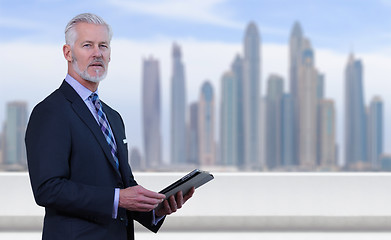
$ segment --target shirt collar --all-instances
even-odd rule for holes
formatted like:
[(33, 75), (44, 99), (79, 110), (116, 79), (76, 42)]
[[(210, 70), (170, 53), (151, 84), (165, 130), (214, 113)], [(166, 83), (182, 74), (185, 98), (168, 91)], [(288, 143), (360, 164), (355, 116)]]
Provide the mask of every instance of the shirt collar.
[[(89, 90), (89, 89), (85, 87), (75, 79), (71, 76), (68, 74), (67, 73), (65, 80), (66, 82), (72, 86), (72, 87), (84, 101), (87, 101), (89, 97), (93, 92)], [(94, 92), (99, 95), (98, 90)]]

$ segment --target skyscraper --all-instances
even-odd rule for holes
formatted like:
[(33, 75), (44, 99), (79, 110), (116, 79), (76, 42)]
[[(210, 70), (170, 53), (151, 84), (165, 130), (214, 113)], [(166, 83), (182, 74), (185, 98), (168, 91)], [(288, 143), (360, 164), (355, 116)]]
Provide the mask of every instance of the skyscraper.
[(314, 64), (314, 52), (308, 39), (303, 40), (303, 48), (301, 60), (302, 61), (299, 68), (297, 91), (298, 96), (299, 132), (299, 156), (300, 166), (308, 170), (314, 169), (317, 164), (317, 111), (318, 107), (317, 86), (318, 74)]
[(322, 101), (323, 99), (324, 101), (324, 78), (325, 80), (324, 74), (319, 74), (317, 80), (317, 97), (318, 101), (317, 114), (317, 165), (321, 165), (321, 141), (323, 137), (322, 135), (321, 124), (322, 119), (321, 118), (321, 111), (322, 105), (321, 107)]
[(291, 32), (290, 40), (289, 57), (290, 58), (289, 63), (290, 93), (291, 94), (293, 111), (292, 112), (293, 116), (292, 119), (293, 123), (292, 136), (294, 140), (293, 143), (293, 149), (292, 158), (293, 164), (298, 165), (299, 163), (299, 151), (300, 147), (299, 134), (299, 97), (298, 93), (299, 75), (299, 68), (302, 62), (303, 42), (303, 32), (301, 26), (299, 22), (295, 22)]
[[(2, 130), (0, 133), (0, 170), (3, 165), (4, 157), (3, 151), (4, 153), (5, 145), (5, 138), (3, 132)], [(3, 126), (2, 129), (3, 130), (5, 130)]]
[(172, 52), (173, 66), (172, 71), (171, 88), (171, 163), (176, 165), (180, 165), (186, 162), (186, 106), (186, 94), (185, 81), (184, 66), (182, 62), (182, 56), (180, 47), (174, 43)]
[(143, 103), (143, 130), (144, 144), (145, 160), (148, 168), (156, 168), (160, 166), (162, 162), (161, 145), (161, 133), (160, 124), (161, 120), (160, 99), (160, 79), (159, 62), (151, 57), (143, 61), (143, 97), (142, 95)]
[(288, 93), (283, 95), (282, 106), (282, 149), (281, 164), (285, 167), (291, 167), (295, 165), (294, 158), (294, 139), (293, 130), (295, 126), (293, 119), (294, 115), (293, 114), (293, 102), (292, 95)]
[(260, 35), (257, 27), (255, 23), (251, 22), (247, 27), (244, 39), (244, 48), (243, 71), (243, 109), (244, 131), (245, 164), (248, 169), (259, 169), (261, 164), (260, 165), (259, 153), (258, 151), (260, 147), (259, 134), (259, 128), (260, 120), (259, 122), (260, 96)]
[(130, 154), (129, 163), (133, 171), (144, 170), (145, 170), (145, 163), (146, 162), (142, 161), (142, 157), (140, 152), (138, 148), (135, 147), (131, 149)]
[(199, 165), (200, 161), (199, 160), (199, 142), (198, 117), (198, 102), (195, 102), (190, 105), (190, 112), (188, 128), (188, 133), (187, 137), (188, 139), (187, 144), (188, 142), (187, 147), (188, 163), (190, 164)]
[(367, 156), (366, 152), (367, 147), (366, 140), (366, 118), (364, 102), (363, 81), (363, 70), (361, 61), (354, 58), (353, 54), (350, 54), (345, 71), (345, 161), (349, 168), (359, 168), (367, 162)]
[(391, 171), (391, 154), (382, 154), (380, 158), (381, 166), (381, 170), (384, 171)]
[(24, 139), (27, 123), (27, 102), (14, 101), (16, 102), (9, 102), (7, 105), (7, 109), (5, 133), (4, 153), (4, 163), (7, 169), (14, 170), (19, 170), (27, 168), (27, 161), (25, 148)]
[(237, 147), (237, 151), (236, 149), (237, 154), (236, 158), (237, 166), (242, 170), (245, 166), (244, 157), (245, 155), (244, 150), (245, 152), (244, 145), (244, 118), (243, 114), (244, 110), (244, 104), (243, 81), (243, 59), (240, 55), (236, 55), (236, 56), (231, 66), (232, 71), (235, 76), (236, 82), (236, 130), (237, 142), (236, 140)]
[(236, 88), (237, 84), (234, 72), (228, 71), (222, 77), (221, 82), (222, 90), (220, 114), (220, 150), (221, 164), (228, 166), (237, 166), (237, 104), (237, 98), (236, 100), (237, 89)]
[(198, 125), (199, 123), (198, 131), (199, 129), (199, 152), (200, 164), (203, 166), (208, 166), (215, 165), (216, 161), (215, 142), (214, 133), (215, 135), (215, 115), (214, 110), (215, 104), (213, 88), (210, 82), (206, 80), (201, 88), (199, 103), (199, 108), (198, 112), (199, 118)]
[(268, 77), (266, 104), (266, 142), (265, 140), (266, 148), (266, 158), (265, 158), (268, 169), (273, 169), (273, 168), (281, 166), (282, 161), (281, 157), (282, 153), (282, 112), (283, 88), (283, 77), (273, 74)]
[(323, 99), (325, 100), (320, 100), (319, 107), (319, 115), (320, 133), (318, 137), (320, 141), (319, 142), (320, 148), (319, 146), (320, 165), (322, 168), (331, 169), (335, 168), (337, 166), (336, 151), (336, 122), (334, 102), (333, 100)]
[(383, 155), (383, 134), (384, 130), (383, 125), (383, 102), (381, 98), (377, 96), (373, 98), (370, 104), (368, 114), (368, 160), (371, 164), (373, 169), (379, 170), (381, 166), (380, 159), (382, 153)]

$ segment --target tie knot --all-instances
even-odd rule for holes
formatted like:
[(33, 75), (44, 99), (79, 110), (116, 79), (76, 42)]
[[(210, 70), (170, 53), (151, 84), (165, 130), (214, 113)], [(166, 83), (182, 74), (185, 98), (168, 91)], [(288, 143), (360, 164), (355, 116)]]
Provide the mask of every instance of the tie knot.
[(94, 104), (97, 102), (99, 102), (99, 98), (97, 94), (96, 93), (92, 93), (90, 96), (91, 99)]

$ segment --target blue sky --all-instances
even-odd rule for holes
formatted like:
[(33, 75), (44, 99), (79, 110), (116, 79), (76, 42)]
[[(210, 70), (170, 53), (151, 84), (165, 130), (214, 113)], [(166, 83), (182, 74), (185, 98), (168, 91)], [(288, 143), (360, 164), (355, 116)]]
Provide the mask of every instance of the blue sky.
[(156, 0), (130, 1), (124, 0), (86, 1), (64, 0), (36, 0), (28, 1), (12, 0), (0, 0), (0, 29), (2, 41), (13, 41), (27, 38), (38, 41), (52, 42), (62, 40), (62, 34), (63, 27), (70, 18), (81, 12), (93, 12), (102, 16), (114, 27), (115, 37), (137, 39), (142, 40), (165, 36), (173, 38), (184, 37), (193, 38), (201, 40), (214, 40), (230, 42), (241, 42), (243, 27), (251, 20), (256, 22), (259, 26), (263, 42), (286, 43), (289, 33), (294, 21), (299, 20), (305, 29), (305, 33), (311, 37), (318, 47), (327, 47), (346, 52), (352, 48), (363, 50), (369, 50), (389, 44), (391, 40), (391, 33), (387, 30), (391, 29), (391, 0), (293, 0), (190, 0), (185, 1), (177, 0), (160, 1)]
[[(151, 56), (159, 60), (161, 69), (162, 107), (162, 129), (165, 159), (169, 159), (169, 111), (171, 64), (171, 48), (174, 41), (182, 47), (183, 59), (185, 65), (188, 103), (197, 100), (200, 86), (207, 79), (211, 81), (214, 87), (216, 99), (216, 113), (218, 113), (221, 76), (229, 67), (235, 55), (242, 53), (242, 41), (246, 26), (251, 20), (257, 24), (261, 35), (261, 93), (265, 92), (267, 79), (270, 74), (280, 74), (285, 80), (285, 88), (288, 89), (288, 44), (291, 29), (295, 21), (300, 21), (305, 36), (309, 38), (315, 51), (315, 64), (319, 71), (326, 75), (326, 96), (336, 101), (338, 124), (338, 143), (343, 146), (343, 107), (344, 80), (343, 76), (349, 53), (353, 50), (357, 57), (363, 61), (364, 71), (365, 100), (367, 105), (374, 95), (380, 95), (385, 103), (385, 124), (391, 122), (391, 94), (389, 94), (391, 73), (391, 0), (219, 0), (153, 0), (133, 1), (119, 0), (85, 1), (67, 0), (0, 0), (0, 114), (0, 124), (4, 122), (5, 105), (7, 101), (24, 100), (29, 103), (29, 111), (38, 102), (59, 86), (66, 73), (66, 63), (62, 55), (62, 46), (64, 42), (64, 28), (68, 21), (77, 14), (84, 12), (93, 12), (103, 17), (113, 27), (112, 57), (107, 78), (102, 83), (100, 89), (103, 98), (123, 115), (131, 145), (142, 148), (142, 130), (140, 103), (142, 59)], [(391, 153), (391, 125), (387, 124), (385, 130), (386, 150)]]

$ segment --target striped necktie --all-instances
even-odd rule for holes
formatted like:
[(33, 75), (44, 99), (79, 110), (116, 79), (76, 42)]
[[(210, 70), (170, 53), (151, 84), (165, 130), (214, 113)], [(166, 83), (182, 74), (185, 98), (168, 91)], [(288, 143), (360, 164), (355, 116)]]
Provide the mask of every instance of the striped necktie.
[(114, 140), (114, 136), (107, 120), (105, 113), (103, 112), (102, 105), (97, 94), (93, 92), (90, 96), (91, 100), (95, 107), (97, 112), (99, 125), (109, 146), (115, 162), (117, 169), (119, 168), (119, 163), (117, 155), (117, 148), (116, 144)]

